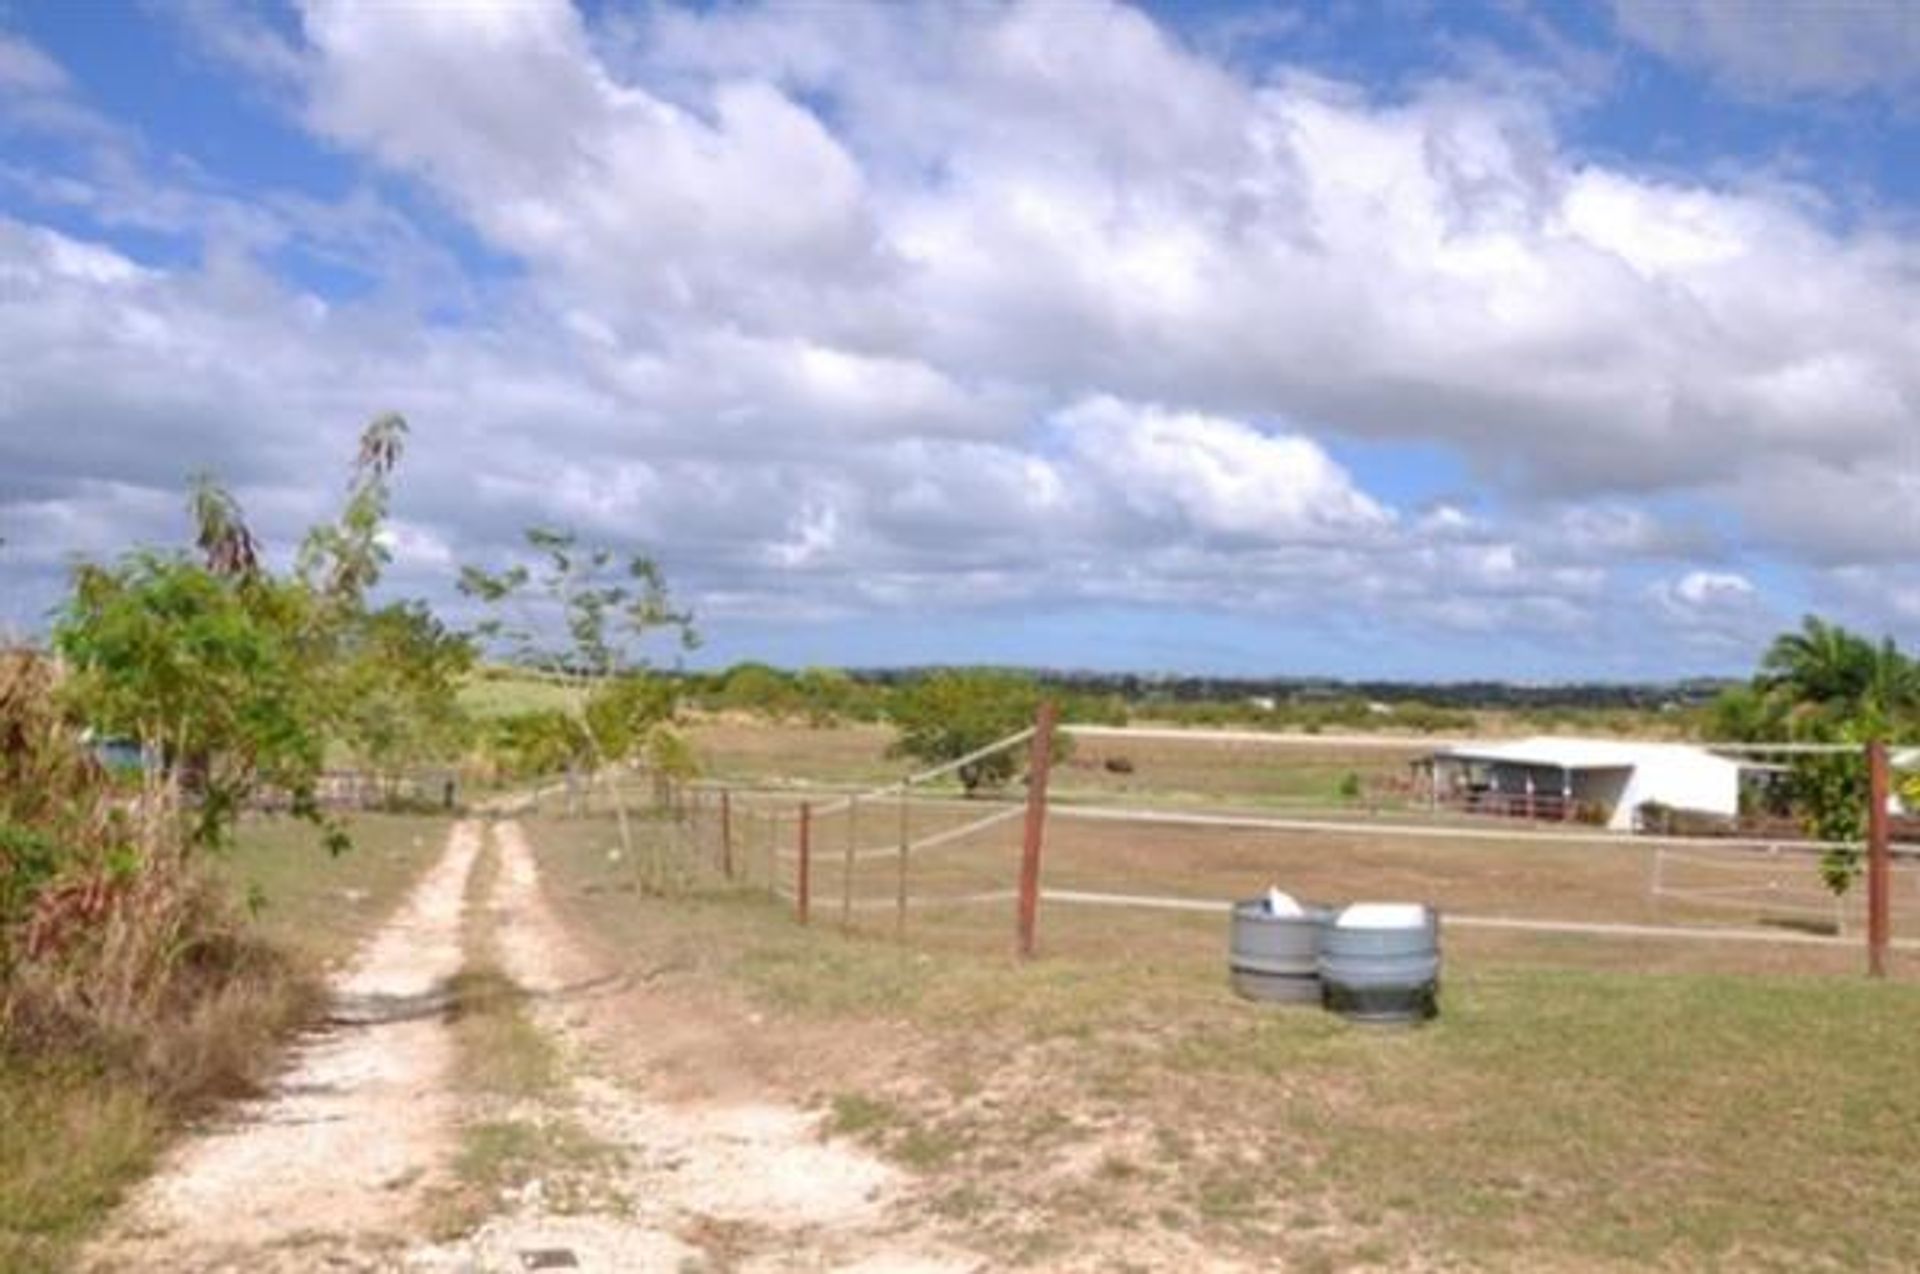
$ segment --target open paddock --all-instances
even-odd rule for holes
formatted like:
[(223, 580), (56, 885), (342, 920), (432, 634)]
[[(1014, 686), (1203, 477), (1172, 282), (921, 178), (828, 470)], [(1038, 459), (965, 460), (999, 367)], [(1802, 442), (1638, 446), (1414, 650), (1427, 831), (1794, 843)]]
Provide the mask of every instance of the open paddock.
[[(784, 796), (742, 801), (734, 833), (760, 848), (731, 888), (708, 872), (687, 897), (645, 899), (617, 856), (611, 818), (538, 819), (529, 824), (558, 906), (668, 993), (712, 1016), (737, 1011), (785, 1081), (817, 1102), (838, 1134), (862, 1138), (915, 1170), (931, 1207), (964, 1240), (1042, 1267), (1119, 1233), (1127, 1250), (1173, 1264), (1190, 1243), (1294, 1268), (1907, 1268), (1920, 1261), (1920, 1232), (1905, 1224), (1905, 1200), (1920, 1183), (1911, 1145), (1920, 1121), (1920, 997), (1907, 951), (1897, 951), (1892, 984), (1868, 984), (1857, 945), (1823, 945), (1782, 927), (1777, 943), (1449, 927), (1440, 1019), (1416, 1033), (1355, 1030), (1320, 1012), (1247, 1004), (1227, 990), (1223, 913), (1046, 902), (1037, 962), (1012, 960), (1019, 818), (909, 856), (905, 931), (898, 931), (897, 800), (869, 802), (855, 818), (852, 907), (841, 930), (848, 826), (838, 810), (810, 818), (812, 924), (792, 923), (796, 836), (796, 803)], [(1750, 927), (1757, 917), (1673, 913), (1647, 899), (1644, 851), (1530, 847), (1497, 840), (1416, 841), (1099, 824), (1062, 818), (1049, 828), (1045, 885), (1162, 894), (1196, 903), (1251, 893), (1277, 877), (1309, 894), (1435, 891), (1457, 908)], [(908, 803), (914, 838), (937, 836), (1009, 806), (947, 800)], [(645, 820), (640, 831), (702, 855), (712, 850), (710, 804), (687, 825)]]
[[(1260, 826), (1261, 814), (1221, 815), (1221, 824), (1192, 825), (1184, 814), (1149, 811), (1145, 818), (1112, 818), (1110, 810), (1055, 805), (1048, 821), (1043, 859), (1041, 941), (1046, 954), (1147, 959), (1158, 949), (1221, 949), (1225, 917), (1204, 908), (1276, 887), (1311, 900), (1417, 899), (1441, 909), (1449, 958), (1519, 960), (1572, 967), (1847, 973), (1861, 969), (1865, 903), (1858, 888), (1836, 901), (1819, 879), (1817, 856), (1803, 849), (1763, 850), (1483, 824), (1484, 837), (1456, 820), (1431, 823), (1314, 820), (1309, 831)], [(809, 801), (810, 912), (814, 922), (887, 938), (905, 933), (913, 944), (991, 951), (1010, 945), (1024, 811), (1018, 802), (885, 796), (853, 801), (831, 796)], [(736, 878), (796, 903), (800, 802), (788, 793), (762, 792), (731, 797)], [(1895, 973), (1920, 965), (1909, 943), (1920, 936), (1920, 865), (1904, 858), (1894, 866)], [(716, 793), (703, 794), (681, 833), (707, 864), (719, 863)]]

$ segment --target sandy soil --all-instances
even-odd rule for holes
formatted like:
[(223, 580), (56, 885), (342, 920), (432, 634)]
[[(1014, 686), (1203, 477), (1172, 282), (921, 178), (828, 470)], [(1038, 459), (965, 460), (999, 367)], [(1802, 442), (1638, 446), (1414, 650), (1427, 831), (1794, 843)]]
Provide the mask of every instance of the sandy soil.
[(621, 1206), (567, 1216), (550, 1208), (545, 1191), (530, 1189), (465, 1240), (413, 1254), (420, 1265), (452, 1269), (520, 1270), (531, 1253), (566, 1251), (585, 1269), (658, 1269), (962, 1271), (983, 1268), (984, 1262), (915, 1233), (898, 1206), (908, 1187), (896, 1171), (860, 1150), (822, 1141), (816, 1115), (768, 1101), (703, 1101), (636, 1089), (616, 1080), (595, 1060), (602, 1044), (576, 1003), (598, 984), (602, 972), (557, 922), (541, 893), (535, 857), (520, 827), (508, 821), (496, 829), (500, 866), (492, 906), (504, 973), (533, 996), (535, 1018), (563, 1047), (571, 1080), (555, 1111), (619, 1152), (597, 1196), (621, 1199)]
[(263, 1271), (312, 1269), (323, 1265), (375, 1267), (406, 1242), (420, 1194), (449, 1149), (456, 1104), (444, 1085), (450, 1045), (440, 1018), (441, 987), (461, 966), (462, 892), (482, 840), (476, 824), (456, 824), (443, 855), (335, 985), (342, 1025), (303, 1043), (269, 1096), (234, 1109), (228, 1119), (184, 1141), (128, 1204), (82, 1265), (99, 1270)]

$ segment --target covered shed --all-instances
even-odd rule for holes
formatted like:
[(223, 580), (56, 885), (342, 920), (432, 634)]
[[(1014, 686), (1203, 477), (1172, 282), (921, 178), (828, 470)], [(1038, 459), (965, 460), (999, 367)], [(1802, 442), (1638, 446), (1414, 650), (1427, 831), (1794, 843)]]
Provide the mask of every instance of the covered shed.
[(1435, 801), (1492, 813), (1595, 822), (1615, 830), (1630, 831), (1639, 825), (1642, 808), (1648, 805), (1733, 821), (1739, 815), (1742, 763), (1694, 745), (1546, 736), (1518, 740), (1463, 744), (1443, 749), (1427, 760)]

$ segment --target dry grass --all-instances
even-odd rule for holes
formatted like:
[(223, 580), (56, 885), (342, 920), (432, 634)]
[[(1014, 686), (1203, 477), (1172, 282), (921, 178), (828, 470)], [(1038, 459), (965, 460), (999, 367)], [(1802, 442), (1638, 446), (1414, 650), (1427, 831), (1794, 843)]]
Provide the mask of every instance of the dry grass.
[[(1066, 1256), (1137, 1268), (1196, 1263), (1208, 1249), (1296, 1267), (1639, 1268), (1908, 1268), (1920, 1263), (1920, 1235), (1901, 1219), (1920, 1172), (1910, 1150), (1920, 1118), (1920, 985), (1864, 983), (1855, 950), (1450, 931), (1442, 1018), (1416, 1033), (1373, 1034), (1318, 1013), (1261, 1010), (1226, 991), (1223, 917), (1046, 907), (1040, 963), (1011, 961), (1012, 903), (916, 907), (898, 945), (890, 907), (856, 912), (850, 934), (838, 927), (844, 824), (816, 824), (815, 926), (800, 930), (764, 890), (767, 865), (790, 881), (792, 862), (778, 853), (753, 859), (753, 885), (672, 902), (638, 899), (607, 856), (612, 829), (592, 819), (534, 824), (553, 898), (567, 917), (634, 964), (675, 970), (657, 985), (723, 1028), (755, 1039), (760, 1081), (816, 1101), (835, 1134), (866, 1142), (922, 1175), (925, 1206), (960, 1238), (1011, 1262), (1043, 1265)], [(1276, 879), (1308, 895), (1413, 894), (1461, 911), (1690, 922), (1755, 919), (1649, 901), (1643, 849), (1591, 850), (1467, 841), (1394, 842), (1364, 832), (1311, 838), (1060, 822), (1048, 838), (1048, 884), (1219, 898), (1244, 895)], [(1018, 823), (975, 844), (914, 859), (910, 881), (919, 896), (1010, 886)], [(856, 897), (891, 899), (896, 865), (883, 858), (856, 865)], [(955, 806), (914, 811), (928, 830), (967, 816)], [(806, 736), (786, 731), (761, 746), (769, 758)], [(892, 834), (870, 810), (856, 840)], [(775, 847), (792, 845), (792, 824), (779, 823)]]
[(441, 817), (362, 813), (351, 820), (352, 849), (338, 856), (330, 855), (311, 826), (284, 817), (257, 817), (244, 820), (234, 846), (214, 865), (238, 898), (251, 904), (253, 927), (263, 938), (313, 964), (331, 967), (345, 960), (397, 905), (444, 846), (449, 822)]
[[(97, 1002), (77, 1021), (79, 983), (44, 986), (34, 997), (36, 1048), (14, 1035), (0, 1058), (0, 1272), (59, 1269), (88, 1230), (149, 1167), (169, 1136), (212, 1101), (252, 1091), (271, 1068), (286, 1037), (319, 1006), (321, 963), (349, 950), (379, 922), (438, 848), (444, 822), (372, 817), (356, 822), (357, 850), (330, 860), (309, 828), (281, 823), (247, 823), (230, 855), (183, 880), (151, 878), (152, 886), (188, 890), (201, 918), (178, 914), (172, 932), (192, 936), (169, 979), (111, 1007)], [(257, 923), (247, 920), (241, 901), (248, 892), (265, 901)], [(56, 969), (26, 972), (27, 985), (61, 976)]]
[(1496, 948), (1454, 947), (1440, 1021), (1419, 1033), (1374, 1035), (1315, 1012), (1273, 1012), (1239, 1002), (1224, 990), (1220, 927), (1196, 925), (1177, 942), (1135, 932), (1128, 960), (1091, 947), (1026, 967), (964, 946), (843, 938), (828, 925), (802, 931), (762, 900), (738, 896), (666, 904), (623, 893), (598, 854), (568, 848), (565, 828), (538, 831), (560, 906), (636, 962), (678, 969), (661, 991), (709, 999), (724, 987), (766, 1050), (830, 1025), (841, 1046), (832, 1066), (801, 1042), (783, 1082), (821, 1103), (835, 1127), (924, 1174), (930, 1206), (964, 1240), (1038, 1261), (1134, 1236), (1145, 1246), (1186, 1241), (1312, 1267), (1445, 1260), (1474, 1267), (1807, 1265), (1920, 1262), (1920, 1237), (1899, 1219), (1920, 1173), (1908, 1150), (1920, 1122), (1920, 1054), (1903, 1043), (1920, 1029), (1920, 988), (1819, 977), (1592, 971), (1526, 966)]

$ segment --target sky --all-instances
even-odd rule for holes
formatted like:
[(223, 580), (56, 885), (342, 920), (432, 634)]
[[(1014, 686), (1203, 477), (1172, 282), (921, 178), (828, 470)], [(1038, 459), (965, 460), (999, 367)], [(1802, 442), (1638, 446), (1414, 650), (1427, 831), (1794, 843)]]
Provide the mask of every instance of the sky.
[(358, 429), (390, 410), (413, 428), (394, 511), (390, 589), (457, 608), (457, 567), (511, 563), (530, 524), (656, 557), (705, 636), (694, 665), (1004, 663), (1119, 670), (1418, 679), (1658, 679), (1749, 670), (1770, 636), (1809, 612), (1920, 644), (1920, 3), (1903, 0), (1617, 0), (1613, 3), (973, 4), (284, 3), (0, 1), (0, 628), (38, 632), (74, 561), (185, 539), (184, 480), (219, 473), (268, 542), (285, 546), (337, 504)]

